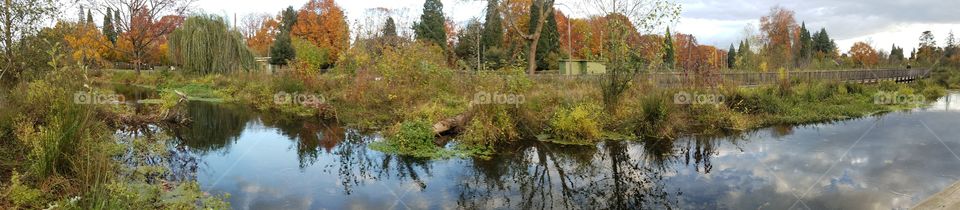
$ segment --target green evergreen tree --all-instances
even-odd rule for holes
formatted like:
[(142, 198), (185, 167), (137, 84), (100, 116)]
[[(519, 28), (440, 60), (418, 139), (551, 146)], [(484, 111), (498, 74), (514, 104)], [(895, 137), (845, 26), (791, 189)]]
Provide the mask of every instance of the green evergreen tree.
[(738, 56), (738, 57), (745, 58), (751, 54), (748, 53), (751, 53), (750, 48), (749, 40), (744, 40), (740, 42), (739, 51), (737, 52)]
[(904, 60), (904, 54), (903, 49), (899, 47), (894, 44), (891, 49), (892, 49), (890, 55), (889, 54), (889, 59), (891, 63), (899, 64), (900, 63)]
[(503, 33), (502, 19), (499, 12), (499, 0), (488, 0), (487, 10), (481, 39), (481, 43), (484, 49), (497, 48), (501, 48), (503, 43)]
[(270, 54), (271, 56), (270, 63), (274, 65), (287, 65), (289, 60), (294, 59), (296, 54), (292, 44), (290, 32), (297, 19), (297, 14), (293, 7), (287, 7), (281, 14), (281, 22), (280, 31), (270, 49)]
[(445, 19), (443, 13), (443, 6), (440, 0), (426, 0), (424, 4), (423, 13), (420, 18), (420, 21), (414, 25), (414, 29), (417, 40), (435, 44), (444, 49), (447, 48), (446, 40), (447, 40), (445, 25)]
[(823, 27), (820, 31), (813, 36), (813, 46), (814, 52), (818, 52), (823, 54), (829, 57), (833, 56), (836, 49), (836, 45), (833, 41), (829, 36)]
[(394, 19), (392, 17), (388, 17), (383, 27), (381, 32), (382, 36), (387, 37), (396, 37), (397, 35), (397, 31)]
[(674, 50), (672, 34), (671, 33), (669, 27), (666, 30), (666, 32), (665, 39), (663, 48), (664, 50), (664, 66), (665, 64), (668, 69), (673, 69), (675, 65), (676, 61), (675, 48)]
[(812, 46), (813, 48), (813, 41), (810, 33), (806, 27), (805, 28), (805, 23), (802, 23), (800, 30), (800, 34), (799, 41), (800, 43), (799, 52), (796, 56), (796, 61), (799, 66), (807, 62), (812, 57), (813, 51)]
[(297, 11), (291, 6), (282, 11), (281, 14), (281, 26), (280, 30), (283, 31), (281, 30), (291, 31), (294, 24), (296, 24), (297, 20)]
[(90, 25), (94, 25), (94, 20), (92, 16), (92, 14), (90, 10), (87, 10), (87, 12), (86, 16), (87, 16), (86, 20), (86, 24)]
[[(555, 69), (559, 61), (560, 54), (559, 43), (559, 35), (558, 28), (555, 16), (555, 13), (548, 13), (540, 35), (536, 51), (537, 68), (541, 70), (551, 69)], [(537, 20), (538, 22), (541, 8), (534, 2), (529, 9), (531, 13), (528, 33), (533, 35), (536, 31)], [(546, 5), (551, 7), (553, 5)]]
[(736, 58), (737, 51), (736, 50), (734, 47), (735, 46), (731, 43), (728, 51), (727, 52), (727, 68), (731, 69), (735, 68)]
[(103, 19), (103, 26), (102, 31), (105, 36), (111, 43), (116, 44), (117, 38), (118, 35), (114, 24), (113, 23), (113, 13), (112, 8), (107, 7), (107, 11), (106, 14)]
[(80, 5), (78, 16), (77, 23), (81, 23), (85, 22), (85, 10), (83, 5)]

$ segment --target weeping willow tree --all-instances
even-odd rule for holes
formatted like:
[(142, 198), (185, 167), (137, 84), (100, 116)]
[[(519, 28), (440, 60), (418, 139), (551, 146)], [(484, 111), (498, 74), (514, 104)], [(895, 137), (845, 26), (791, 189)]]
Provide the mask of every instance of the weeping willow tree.
[(196, 15), (188, 18), (181, 27), (175, 30), (169, 37), (169, 53), (174, 62), (178, 64), (186, 70), (202, 74), (217, 73), (227, 73), (242, 69), (248, 71), (257, 67), (253, 54), (243, 41), (241, 33), (235, 30), (230, 30), (223, 18), (211, 15)]

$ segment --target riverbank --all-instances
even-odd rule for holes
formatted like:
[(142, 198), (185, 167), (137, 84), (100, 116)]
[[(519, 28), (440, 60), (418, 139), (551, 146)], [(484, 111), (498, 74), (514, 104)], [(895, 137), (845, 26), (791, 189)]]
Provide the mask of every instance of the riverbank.
[(915, 206), (914, 205), (913, 209), (918, 210), (925, 210), (948, 209), (960, 209), (960, 181), (958, 181), (939, 192), (929, 197)]
[[(442, 59), (433, 68), (428, 58), (425, 65), (411, 56), (384, 54), (390, 65), (376, 65), (362, 71), (336, 71), (316, 76), (293, 71), (275, 74), (239, 73), (224, 75), (191, 76), (173, 72), (144, 73), (138, 76), (128, 72), (106, 72), (97, 79), (106, 82), (152, 87), (167, 95), (175, 90), (191, 96), (247, 105), (262, 111), (302, 119), (337, 121), (354, 128), (383, 132), (388, 140), (372, 146), (380, 150), (419, 157), (438, 158), (454, 155), (469, 156), (494, 154), (503, 145), (524, 140), (536, 140), (570, 144), (592, 145), (601, 140), (618, 139), (668, 141), (680, 136), (736, 133), (779, 124), (797, 124), (849, 119), (885, 112), (914, 108), (945, 94), (945, 88), (932, 79), (903, 84), (884, 82), (877, 84), (857, 84), (822, 81), (804, 81), (785, 79), (776, 86), (741, 87), (721, 84), (713, 87), (666, 89), (650, 84), (636, 83), (625, 90), (618, 103), (612, 106), (603, 105), (601, 80), (575, 78), (531, 78), (519, 71), (506, 70), (463, 75), (441, 67)], [(450, 141), (439, 142), (434, 137), (434, 123), (458, 117), (466, 118), (452, 132), (458, 135)]]

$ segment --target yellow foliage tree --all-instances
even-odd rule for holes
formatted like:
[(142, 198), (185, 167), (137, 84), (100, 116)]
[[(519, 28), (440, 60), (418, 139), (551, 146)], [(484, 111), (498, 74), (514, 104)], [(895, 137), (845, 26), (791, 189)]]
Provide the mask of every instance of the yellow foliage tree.
[(59, 26), (71, 28), (70, 32), (64, 36), (64, 39), (72, 50), (71, 57), (73, 60), (84, 65), (100, 67), (105, 61), (103, 56), (109, 54), (110, 50), (109, 51), (110, 42), (100, 32), (94, 25), (85, 23), (63, 23), (57, 25)]
[(332, 0), (311, 0), (299, 10), (296, 24), (293, 26), (292, 35), (302, 38), (313, 43), (319, 47), (328, 50), (328, 56), (329, 60), (334, 61), (338, 60), (340, 54), (349, 48), (349, 30), (343, 10)]

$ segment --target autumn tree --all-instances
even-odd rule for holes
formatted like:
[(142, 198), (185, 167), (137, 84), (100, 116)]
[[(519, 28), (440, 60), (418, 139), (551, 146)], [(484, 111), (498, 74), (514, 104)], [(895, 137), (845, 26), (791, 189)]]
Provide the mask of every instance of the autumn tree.
[[(529, 24), (527, 24), (528, 28), (527, 32), (521, 31), (518, 24), (512, 23), (509, 25), (513, 27), (514, 31), (528, 43), (527, 52), (527, 70), (528, 74), (535, 74), (537, 67), (537, 59), (538, 49), (545, 24), (547, 25), (547, 19), (554, 11), (554, 0), (533, 0), (530, 5), (531, 9), (529, 10), (532, 12), (534, 7), (541, 8), (536, 10), (537, 17), (531, 16), (528, 20)], [(518, 21), (517, 19), (508, 16), (507, 19), (514, 21)], [(514, 15), (507, 11), (506, 15)], [(511, 2), (508, 0), (507, 3)]]
[(447, 28), (443, 12), (443, 6), (440, 0), (426, 0), (423, 7), (423, 13), (420, 18), (420, 21), (414, 24), (414, 29), (417, 40), (430, 43), (438, 46), (443, 49), (447, 49)]
[(270, 49), (270, 57), (271, 55), (270, 63), (274, 65), (285, 65), (295, 57), (295, 51), (292, 45), (291, 34), (292, 27), (297, 23), (298, 16), (297, 12), (291, 7), (284, 9), (281, 13), (279, 32), (275, 37), (273, 44)]
[(144, 64), (148, 63), (149, 53), (159, 47), (169, 33), (182, 23), (184, 15), (194, 0), (88, 0), (97, 8), (114, 8), (115, 19), (113, 23), (119, 33), (118, 42), (125, 42), (117, 45), (124, 45), (128, 47), (115, 47), (116, 52), (124, 54), (132, 61), (138, 74)]
[(245, 20), (243, 33), (246, 38), (246, 42), (253, 52), (261, 56), (268, 56), (269, 52), (269, 48), (273, 45), (274, 40), (280, 32), (280, 22), (276, 19), (268, 15), (252, 15), (244, 18)]
[(851, 48), (849, 52), (850, 55), (858, 67), (871, 68), (876, 67), (880, 59), (877, 51), (868, 44), (864, 42), (856, 42)]
[(297, 17), (297, 23), (293, 25), (292, 35), (302, 38), (313, 43), (328, 52), (328, 61), (332, 62), (338, 60), (339, 56), (349, 48), (349, 40), (350, 36), (349, 27), (346, 21), (346, 17), (342, 9), (332, 0), (311, 0), (299, 10)]
[(52, 0), (4, 0), (4, 4), (0, 4), (0, 50), (2, 54), (2, 64), (0, 64), (0, 81), (7, 75), (12, 74), (13, 78), (19, 77), (19, 73), (24, 69), (14, 61), (26, 59), (35, 59), (16, 55), (23, 48), (35, 47), (36, 46), (20, 45), (16, 44), (23, 38), (35, 34), (38, 30), (43, 22), (48, 20), (47, 18), (51, 17), (56, 14), (58, 1)]
[(104, 60), (103, 55), (106, 55), (109, 50), (109, 40), (93, 25), (86, 22), (79, 22), (77, 23), (57, 23), (60, 24), (69, 25), (71, 33), (68, 33), (64, 38), (70, 48), (71, 52), (70, 54), (74, 61), (85, 66), (91, 66), (98, 67)]
[[(638, 30), (650, 31), (661, 26), (665, 22), (675, 21), (680, 11), (680, 5), (664, 0), (592, 0), (586, 2), (588, 9), (594, 14), (607, 14), (608, 20), (605, 36), (604, 58), (607, 62), (607, 72), (602, 78), (600, 84), (603, 95), (604, 104), (608, 111), (616, 111), (622, 95), (630, 86), (638, 74), (651, 66), (644, 66), (641, 55), (636, 52), (645, 50), (630, 49), (629, 41)], [(608, 18), (613, 16), (621, 16), (624, 18)]]
[(763, 39), (765, 43), (764, 51), (768, 61), (767, 63), (773, 67), (787, 67), (791, 65), (793, 60), (793, 54), (795, 34), (798, 27), (794, 18), (794, 12), (780, 7), (773, 7), (768, 15), (761, 18), (760, 22)]

